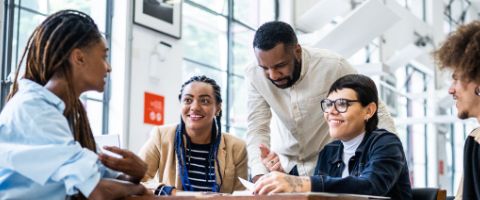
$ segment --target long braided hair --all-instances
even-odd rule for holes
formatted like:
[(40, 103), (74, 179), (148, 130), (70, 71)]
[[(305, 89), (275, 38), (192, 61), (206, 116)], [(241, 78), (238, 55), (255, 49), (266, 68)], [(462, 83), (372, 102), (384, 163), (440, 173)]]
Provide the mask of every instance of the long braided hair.
[[(176, 132), (175, 145), (175, 149), (177, 157), (179, 164), (179, 171), (182, 178), (182, 182), (183, 190), (189, 191), (193, 191), (188, 178), (188, 171), (186, 167), (186, 159), (185, 161), (186, 154), (184, 146), (183, 135), (185, 135), (187, 140), (187, 147), (190, 143), (190, 140), (185, 130), (185, 123), (180, 116), (180, 123), (177, 127)], [(222, 131), (221, 130), (221, 119), (222, 113), (220, 110), (217, 115), (216, 115), (212, 124), (212, 129), (211, 144), (208, 161), (215, 160), (218, 170), (219, 162), (217, 156), (219, 145), (221, 138)], [(194, 82), (201, 82), (206, 83), (212, 86), (214, 93), (217, 106), (222, 103), (221, 91), (220, 87), (216, 82), (216, 81), (203, 75), (201, 76), (193, 76), (182, 85), (178, 99), (181, 100), (185, 86), (186, 86)], [(210, 175), (210, 180), (216, 180), (217, 174), (220, 178), (220, 184), (215, 182), (212, 188), (212, 192), (219, 192), (222, 184), (223, 180), (221, 173), (217, 173), (213, 167), (212, 171), (205, 173)], [(208, 167), (209, 171), (212, 168)]]
[(97, 26), (91, 17), (82, 12), (74, 10), (63, 10), (55, 13), (46, 18), (34, 31), (29, 38), (16, 72), (12, 88), (7, 98), (8, 101), (14, 96), (18, 89), (18, 80), (20, 68), (26, 55), (25, 65), (26, 67), (23, 78), (33, 81), (43, 86), (55, 75), (63, 77), (67, 82), (68, 92), (64, 100), (65, 106), (64, 115), (67, 119), (73, 134), (75, 140), (79, 142), (81, 146), (96, 152), (96, 147), (92, 132), (87, 117), (86, 112), (74, 89), (74, 83), (72, 80), (72, 67), (69, 61), (70, 53), (75, 49), (87, 48), (96, 43), (102, 40), (102, 36)]

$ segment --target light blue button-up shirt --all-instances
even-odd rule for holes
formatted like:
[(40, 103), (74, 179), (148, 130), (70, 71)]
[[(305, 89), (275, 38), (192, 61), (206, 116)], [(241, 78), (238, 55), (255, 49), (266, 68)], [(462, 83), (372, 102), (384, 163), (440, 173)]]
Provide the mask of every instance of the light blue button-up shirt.
[(64, 199), (68, 195), (73, 195), (79, 192), (88, 197), (102, 177), (111, 178), (117, 177), (118, 173), (111, 170), (102, 165), (95, 153), (85, 148), (75, 141), (67, 120), (63, 114), (66, 105), (60, 98), (42, 86), (30, 80), (22, 79), (19, 83), (19, 90), (15, 95), (6, 105), (0, 115), (0, 199)]

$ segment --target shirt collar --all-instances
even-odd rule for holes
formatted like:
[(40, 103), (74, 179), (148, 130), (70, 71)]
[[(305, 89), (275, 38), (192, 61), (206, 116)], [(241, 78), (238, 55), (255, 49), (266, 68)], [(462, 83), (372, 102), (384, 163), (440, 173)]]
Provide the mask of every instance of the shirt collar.
[[(343, 158), (342, 160), (344, 146), (342, 142), (340, 141), (336, 141), (339, 142), (335, 145), (338, 145), (337, 151), (335, 153), (331, 158), (330, 163), (334, 164), (339, 162), (343, 162)], [(360, 154), (364, 151), (365, 147), (366, 140), (368, 139), (371, 134), (367, 133), (363, 133), (362, 135), (361, 133), (363, 139), (362, 139), (355, 152), (355, 155), (359, 155)], [(357, 136), (358, 137), (361, 135)]]
[(308, 63), (310, 56), (306, 50), (304, 49), (306, 48), (301, 47), (302, 50), (301, 55), (301, 69), (299, 79), (295, 82), (297, 83), (301, 81), (305, 76), (307, 71), (308, 71)]
[(356, 151), (355, 150), (355, 155), (359, 154), (363, 152), (364, 152), (365, 146), (366, 146), (366, 142), (371, 135), (372, 135), (371, 132), (366, 132), (364, 135), (364, 136), (361, 143), (358, 147)]
[(362, 141), (365, 134), (365, 132), (362, 133), (347, 141), (341, 141), (344, 147), (344, 152), (347, 152), (354, 153), (359, 146)]
[(64, 102), (57, 96), (49, 90), (37, 83), (28, 79), (23, 78), (18, 81), (19, 91), (27, 91), (36, 93), (44, 98), (46, 102), (52, 105), (58, 109), (59, 111), (63, 113), (65, 106)]

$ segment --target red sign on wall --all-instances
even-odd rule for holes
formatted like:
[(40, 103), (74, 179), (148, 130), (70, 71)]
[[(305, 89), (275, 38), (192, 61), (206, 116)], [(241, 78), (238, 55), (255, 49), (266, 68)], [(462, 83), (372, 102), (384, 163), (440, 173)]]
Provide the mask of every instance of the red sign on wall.
[(144, 123), (148, 124), (159, 125), (163, 125), (164, 123), (164, 97), (160, 95), (158, 95), (151, 93), (145, 92), (144, 97)]

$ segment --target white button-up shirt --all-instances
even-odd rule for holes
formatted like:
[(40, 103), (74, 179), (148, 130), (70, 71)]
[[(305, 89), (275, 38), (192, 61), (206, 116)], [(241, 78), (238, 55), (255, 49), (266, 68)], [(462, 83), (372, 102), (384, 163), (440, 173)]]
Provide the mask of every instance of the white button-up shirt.
[[(314, 170), (319, 152), (331, 139), (328, 133), (328, 125), (324, 119), (320, 103), (322, 99), (326, 98), (328, 90), (334, 81), (347, 74), (357, 73), (344, 58), (328, 50), (318, 49), (302, 48), (302, 63), (300, 76), (293, 86), (285, 89), (281, 89), (272, 84), (266, 77), (264, 71), (256, 63), (247, 67), (245, 75), (247, 80), (248, 97), (247, 144), (249, 156), (249, 162), (250, 172), (252, 176), (269, 173), (267, 169), (261, 162), (259, 144), (265, 144), (278, 154), (282, 166), (287, 173), (296, 165), (299, 175), (313, 175)], [(380, 120), (379, 127), (394, 131), (393, 121), (381, 102), (378, 115)]]

